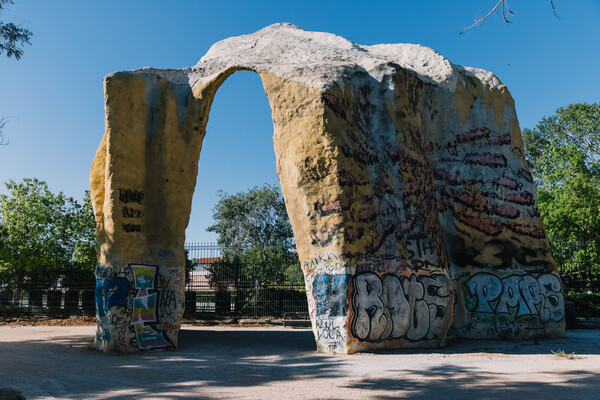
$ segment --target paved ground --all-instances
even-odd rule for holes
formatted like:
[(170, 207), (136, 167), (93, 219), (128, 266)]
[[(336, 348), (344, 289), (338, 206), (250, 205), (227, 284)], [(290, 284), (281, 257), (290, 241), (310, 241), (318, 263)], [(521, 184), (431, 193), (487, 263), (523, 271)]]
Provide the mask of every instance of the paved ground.
[[(565, 339), (517, 342), (483, 341), (455, 343), (443, 349), (335, 356), (316, 353), (311, 330), (279, 328), (184, 327), (180, 337), (180, 348), (176, 351), (153, 351), (124, 356), (107, 355), (89, 349), (95, 327), (29, 326), (22, 327), (0, 326), (0, 387), (12, 387), (22, 392), (27, 399), (109, 399), (238, 398), (254, 399), (273, 398), (296, 399), (394, 399), (398, 398), (445, 399), (600, 399), (600, 330), (569, 331)], [(553, 356), (551, 351), (563, 350), (581, 357), (575, 359)]]

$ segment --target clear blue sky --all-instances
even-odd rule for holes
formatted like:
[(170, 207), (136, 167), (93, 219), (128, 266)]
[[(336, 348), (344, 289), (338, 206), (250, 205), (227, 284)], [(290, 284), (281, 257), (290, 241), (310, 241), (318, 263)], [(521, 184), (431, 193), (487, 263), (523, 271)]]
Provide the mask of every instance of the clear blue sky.
[[(212, 44), (227, 37), (250, 33), (275, 22), (291, 22), (306, 30), (332, 32), (361, 44), (394, 43), (416, 43), (431, 47), (455, 63), (493, 71), (510, 90), (515, 100), (521, 127), (533, 128), (541, 118), (570, 103), (600, 101), (600, 0), (554, 0), (559, 20), (554, 16), (547, 0), (512, 0), (508, 3), (516, 14), (508, 26), (495, 14), (485, 24), (458, 35), (474, 18), (484, 16), (498, 0), (310, 1), (237, 1), (15, 0), (15, 4), (0, 13), (0, 21), (20, 23), (35, 34), (20, 61), (0, 56), (0, 116), (11, 118), (3, 133), (11, 142), (0, 148), (0, 183), (30, 177), (46, 180), (53, 192), (61, 191), (80, 200), (89, 187), (88, 178), (91, 163), (104, 130), (104, 108), (102, 77), (114, 71), (143, 67), (176, 68), (192, 66), (204, 55)], [(211, 113), (200, 161), (198, 177), (187, 241), (215, 241), (217, 236), (204, 230), (211, 224), (217, 189), (234, 193), (265, 182), (277, 184), (269, 105), (258, 75), (248, 72), (238, 72), (228, 79), (218, 92)]]

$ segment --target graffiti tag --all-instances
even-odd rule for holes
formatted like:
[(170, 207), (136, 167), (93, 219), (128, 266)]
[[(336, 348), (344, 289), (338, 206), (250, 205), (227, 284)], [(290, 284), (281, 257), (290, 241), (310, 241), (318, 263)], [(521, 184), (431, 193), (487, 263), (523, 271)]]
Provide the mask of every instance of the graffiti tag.
[(339, 327), (333, 319), (325, 318), (319, 318), (316, 320), (317, 334), (318, 341), (327, 342), (342, 342), (342, 334)]
[(374, 342), (403, 338), (413, 341), (418, 341), (426, 339), (441, 339), (448, 327), (451, 311), (450, 280), (444, 275), (397, 276), (392, 274), (386, 274), (381, 277), (374, 273), (369, 272), (357, 275), (353, 279), (353, 291), (352, 304), (354, 313), (351, 328), (352, 335), (360, 340)]
[(539, 275), (536, 279), (533, 275), (510, 275), (504, 278), (500, 278), (490, 273), (477, 273), (464, 283), (469, 292), (465, 297), (467, 309), (477, 313), (503, 314), (512, 315), (516, 318), (527, 316), (537, 316), (543, 324), (551, 320), (558, 322), (564, 318), (564, 300), (561, 290), (562, 286), (560, 280), (556, 275), (548, 273)]

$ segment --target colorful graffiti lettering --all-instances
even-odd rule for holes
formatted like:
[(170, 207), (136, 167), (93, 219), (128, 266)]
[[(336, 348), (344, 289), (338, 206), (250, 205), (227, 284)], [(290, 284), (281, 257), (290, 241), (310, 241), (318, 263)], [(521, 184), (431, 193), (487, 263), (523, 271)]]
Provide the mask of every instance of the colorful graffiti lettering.
[(100, 318), (104, 317), (106, 311), (104, 299), (104, 294), (108, 291), (104, 284), (108, 282), (104, 279), (96, 279), (95, 293), (95, 297), (96, 313), (97, 317)]
[(364, 273), (354, 276), (353, 281), (353, 295), (352, 299), (353, 313), (351, 328), (352, 335), (362, 341), (376, 342), (403, 338), (412, 341), (418, 341), (428, 339), (442, 339), (450, 321), (452, 303), (450, 281), (445, 275), (436, 274), (432, 275), (422, 275), (398, 276), (391, 274), (386, 274), (381, 277), (374, 273)]
[(115, 306), (127, 306), (127, 300), (129, 288), (129, 281), (123, 277), (115, 277), (110, 279), (96, 279), (96, 286), (95, 294), (96, 302), (96, 311), (99, 316), (103, 317), (109, 309)]
[(515, 318), (537, 316), (542, 324), (551, 320), (559, 323), (564, 317), (564, 300), (561, 290), (562, 286), (558, 276), (548, 273), (535, 277), (529, 274), (521, 275), (512, 275), (502, 278), (490, 273), (479, 273), (474, 275), (463, 284), (469, 290), (465, 297), (467, 309), (476, 313), (503, 314)]
[[(99, 319), (110, 318), (106, 322), (106, 326), (110, 326), (118, 332), (118, 345), (126, 348), (126, 336), (127, 326), (135, 335), (135, 339), (139, 348), (144, 349), (167, 347), (172, 345), (164, 330), (159, 329), (159, 309), (172, 311), (178, 306), (173, 292), (163, 293), (157, 285), (159, 278), (158, 267), (145, 265), (129, 265), (118, 275), (96, 280), (96, 312)], [(110, 336), (110, 330), (103, 326), (102, 337)], [(113, 311), (111, 316), (108, 311)]]
[(158, 297), (160, 293), (156, 289), (156, 279), (157, 267), (153, 266), (139, 265), (130, 265), (133, 275), (134, 287), (137, 291), (133, 301), (133, 316), (131, 320), (131, 326), (134, 326), (138, 347), (145, 350), (147, 349), (167, 347), (171, 345), (163, 331), (156, 330), (151, 324), (158, 322), (157, 311)]
[(326, 315), (331, 317), (338, 316), (343, 316), (347, 314), (348, 305), (347, 296), (347, 286), (351, 276), (345, 274), (339, 275), (331, 275), (325, 274), (323, 275), (316, 275), (312, 283), (312, 293), (315, 303), (315, 310), (317, 315)]

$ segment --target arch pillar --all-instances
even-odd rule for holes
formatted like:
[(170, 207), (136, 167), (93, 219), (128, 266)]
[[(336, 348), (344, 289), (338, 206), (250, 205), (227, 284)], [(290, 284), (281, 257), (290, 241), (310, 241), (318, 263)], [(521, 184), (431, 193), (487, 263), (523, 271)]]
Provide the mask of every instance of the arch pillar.
[(198, 159), (212, 97), (205, 94), (212, 88), (199, 87), (196, 97), (192, 94), (190, 86), (164, 74), (150, 72), (143, 74), (114, 74), (105, 78), (106, 122), (107, 129), (93, 164), (90, 179), (93, 205), (98, 227), (99, 254), (96, 272), (96, 311), (98, 328), (95, 343), (95, 348), (108, 352), (126, 352), (142, 349), (176, 347), (178, 334), (185, 303), (185, 260), (184, 243), (198, 167)]
[(441, 235), (441, 226), (437, 216), (435, 186), (421, 132), (421, 82), (415, 74), (399, 68), (393, 76), (396, 90), (390, 90), (364, 72), (348, 76), (342, 85), (334, 85), (322, 92), (291, 82), (286, 82), (270, 74), (261, 74), (271, 105), (275, 130), (274, 139), (278, 172), (305, 277), (311, 319), (318, 349), (325, 352), (342, 353), (403, 346), (436, 346), (443, 343), (453, 315), (453, 301), (448, 260)]

